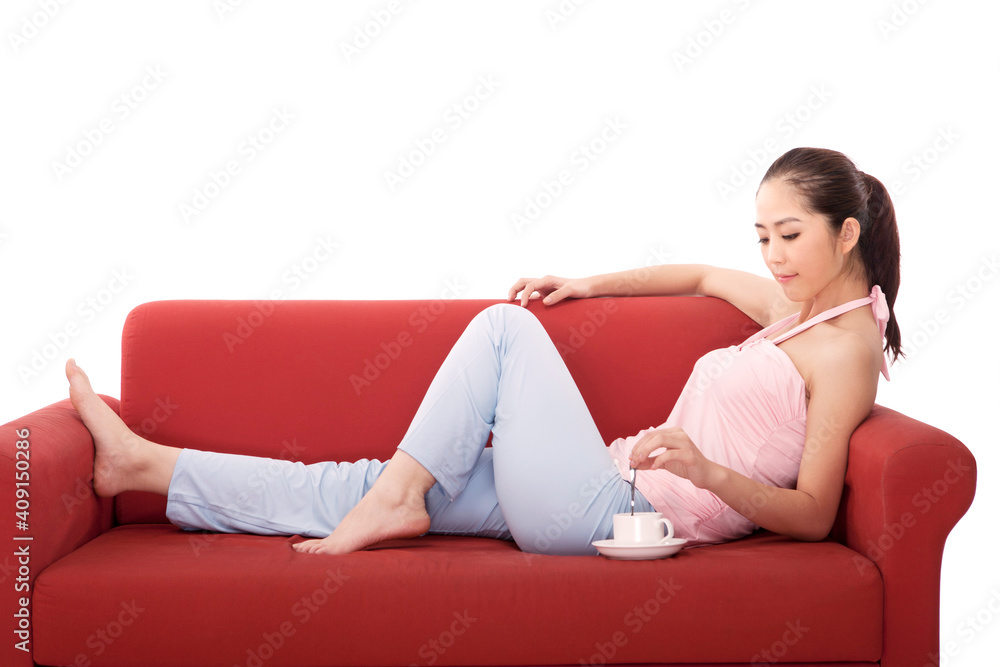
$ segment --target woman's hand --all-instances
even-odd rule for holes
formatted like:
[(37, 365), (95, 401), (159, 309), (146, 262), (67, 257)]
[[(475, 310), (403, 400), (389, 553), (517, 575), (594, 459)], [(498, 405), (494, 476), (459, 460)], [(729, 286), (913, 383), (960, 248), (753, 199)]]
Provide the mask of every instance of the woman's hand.
[(526, 307), (531, 297), (536, 293), (543, 297), (543, 304), (550, 305), (567, 298), (587, 298), (592, 296), (590, 287), (586, 279), (569, 279), (548, 275), (541, 278), (520, 278), (508, 291), (508, 301), (514, 301), (519, 293), (521, 294), (521, 305)]
[(675, 427), (652, 430), (646, 434), (635, 444), (630, 457), (630, 465), (638, 470), (663, 469), (689, 480), (698, 488), (710, 488), (724, 476), (725, 469), (706, 458), (683, 430)]

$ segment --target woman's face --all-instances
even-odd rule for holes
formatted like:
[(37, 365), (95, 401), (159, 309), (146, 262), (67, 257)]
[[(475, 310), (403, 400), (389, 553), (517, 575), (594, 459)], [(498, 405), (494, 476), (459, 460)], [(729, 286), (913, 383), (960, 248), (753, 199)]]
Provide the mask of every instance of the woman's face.
[(824, 217), (806, 210), (800, 200), (795, 189), (782, 180), (772, 179), (761, 185), (756, 198), (756, 217), (755, 228), (758, 233), (762, 256), (768, 269), (783, 287), (786, 297), (795, 302), (801, 302), (812, 298), (839, 275), (846, 265), (846, 257), (838, 251), (839, 245), (832, 235)]

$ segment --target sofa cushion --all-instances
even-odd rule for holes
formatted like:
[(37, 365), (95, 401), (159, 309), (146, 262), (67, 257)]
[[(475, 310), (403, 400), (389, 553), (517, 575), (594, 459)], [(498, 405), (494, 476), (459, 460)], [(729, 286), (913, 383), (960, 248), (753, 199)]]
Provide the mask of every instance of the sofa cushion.
[[(496, 300), (432, 301), (162, 301), (140, 305), (129, 314), (123, 333), (121, 416), (131, 428), (155, 441), (174, 446), (316, 462), (391, 457), (441, 362), (473, 316)], [(558, 347), (606, 442), (664, 422), (697, 358), (709, 350), (741, 341), (760, 328), (734, 307), (720, 299), (696, 297), (645, 297), (572, 300), (546, 308), (535, 302), (530, 306)], [(116, 498), (119, 523), (164, 522), (164, 498), (128, 492)]]
[(621, 562), (598, 557), (539, 556), (521, 553), (513, 543), (482, 538), (431, 536), (385, 543), (367, 551), (341, 556), (300, 555), (290, 547), (298, 539), (181, 531), (170, 525), (129, 525), (114, 528), (46, 569), (37, 579), (34, 597), (35, 659), (39, 664), (122, 665), (371, 665), (581, 664), (669, 662), (877, 661), (882, 651), (882, 583), (876, 567), (858, 567), (856, 553), (834, 542), (801, 543), (764, 532), (729, 544), (687, 550), (662, 561)]

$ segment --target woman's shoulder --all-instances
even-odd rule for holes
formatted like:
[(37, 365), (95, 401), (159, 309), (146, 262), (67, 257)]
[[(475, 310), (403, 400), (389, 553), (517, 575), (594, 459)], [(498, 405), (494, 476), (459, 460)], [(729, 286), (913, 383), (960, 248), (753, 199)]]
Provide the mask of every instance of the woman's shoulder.
[(872, 333), (861, 317), (857, 323), (824, 323), (814, 328), (813, 336), (803, 337), (801, 342), (810, 344), (809, 354), (805, 356), (808, 370), (803, 374), (812, 395), (818, 386), (828, 384), (846, 389), (852, 387), (857, 389), (877, 384), (879, 373), (882, 367), (883, 351), (877, 329)]

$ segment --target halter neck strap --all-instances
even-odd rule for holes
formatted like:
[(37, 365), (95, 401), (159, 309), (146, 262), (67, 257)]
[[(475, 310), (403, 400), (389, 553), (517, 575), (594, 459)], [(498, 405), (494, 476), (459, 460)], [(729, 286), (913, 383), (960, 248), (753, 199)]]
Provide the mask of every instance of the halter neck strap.
[[(880, 286), (874, 285), (869, 296), (844, 303), (821, 313), (781, 335), (772, 341), (776, 345), (819, 323), (840, 315), (851, 310), (867, 305), (871, 305), (873, 315), (878, 325), (881, 337), (884, 341), (886, 328), (889, 317), (889, 308)], [(888, 360), (883, 353), (882, 374), (889, 381)], [(793, 315), (781, 324), (791, 321), (797, 316)]]

